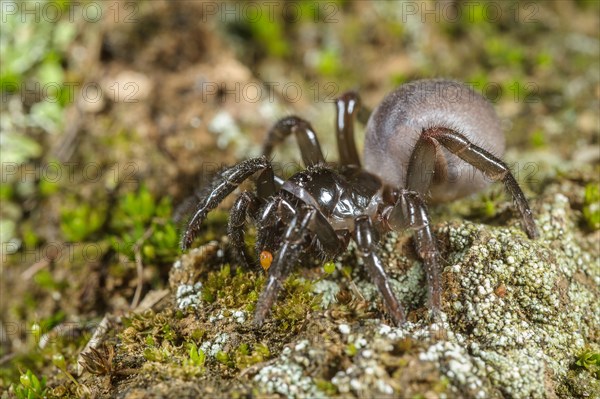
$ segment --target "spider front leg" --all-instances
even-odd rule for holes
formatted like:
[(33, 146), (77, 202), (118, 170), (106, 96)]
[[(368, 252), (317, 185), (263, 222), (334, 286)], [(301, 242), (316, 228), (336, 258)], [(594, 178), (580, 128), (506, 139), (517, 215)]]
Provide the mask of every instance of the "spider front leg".
[(184, 251), (190, 246), (197, 235), (201, 225), (208, 213), (219, 205), (227, 195), (228, 195), (243, 182), (255, 173), (272, 167), (265, 155), (260, 157), (246, 160), (224, 171), (213, 183), (209, 193), (197, 207), (193, 216), (190, 220), (187, 228), (182, 237), (181, 243), (181, 247)]
[(278, 244), (281, 243), (280, 224), (289, 223), (297, 213), (294, 205), (278, 194), (271, 199), (260, 209), (256, 222), (257, 227), (256, 238), (256, 253), (261, 253), (262, 251), (275, 252)]
[[(279, 216), (293, 215), (290, 223), (283, 236), (283, 243), (269, 269), (269, 276), (265, 287), (257, 303), (254, 321), (255, 326), (261, 326), (265, 318), (276, 299), (277, 295), (285, 280), (298, 260), (303, 250), (313, 241), (307, 238), (307, 234), (314, 234), (319, 240), (325, 253), (330, 257), (342, 250), (342, 244), (335, 231), (331, 226), (314, 207), (306, 206), (300, 212), (292, 213), (293, 209), (285, 214)], [(288, 202), (280, 199), (279, 201), (270, 203), (262, 216), (266, 220), (273, 220), (274, 212), (281, 206), (289, 206)], [(264, 242), (266, 238), (259, 233), (259, 242)], [(261, 226), (262, 231), (266, 230), (267, 226)]]
[(369, 216), (360, 216), (355, 219), (354, 239), (357, 244), (357, 249), (367, 268), (370, 277), (382, 294), (390, 314), (396, 325), (402, 325), (405, 321), (405, 311), (393, 292), (389, 280), (382, 263), (376, 252), (377, 246), (374, 240), (375, 234)]
[(245, 248), (244, 234), (244, 230), (246, 223), (246, 219), (248, 215), (255, 215), (260, 205), (260, 200), (254, 195), (248, 192), (243, 192), (237, 199), (231, 210), (227, 228), (227, 233), (230, 239), (231, 248), (234, 259), (245, 268), (249, 269), (249, 265), (251, 264), (251, 259)]
[(266, 316), (276, 299), (277, 295), (285, 280), (292, 270), (300, 255), (303, 247), (305, 235), (312, 218), (316, 210), (313, 208), (309, 208), (299, 214), (295, 214), (283, 237), (283, 243), (269, 269), (269, 274), (266, 285), (257, 302), (254, 320), (254, 325), (258, 327), (262, 325)]
[(246, 220), (248, 216), (255, 220), (257, 219), (257, 214), (263, 201), (275, 193), (275, 178), (272, 168), (268, 166), (259, 176), (256, 183), (256, 189), (258, 196), (247, 192), (242, 193), (233, 205), (228, 222), (227, 233), (230, 238), (232, 252), (234, 259), (248, 269), (252, 261), (246, 250), (244, 235)]
[(423, 262), (428, 285), (428, 292), (429, 304), (435, 319), (439, 318), (441, 306), (441, 295), (442, 291), (440, 275), (439, 258), (440, 258), (435, 239), (430, 227), (429, 219), (425, 205), (419, 193), (413, 191), (401, 190), (398, 200), (388, 217), (388, 224), (393, 228), (397, 230), (408, 227), (415, 230), (414, 237), (415, 246), (417, 253)]

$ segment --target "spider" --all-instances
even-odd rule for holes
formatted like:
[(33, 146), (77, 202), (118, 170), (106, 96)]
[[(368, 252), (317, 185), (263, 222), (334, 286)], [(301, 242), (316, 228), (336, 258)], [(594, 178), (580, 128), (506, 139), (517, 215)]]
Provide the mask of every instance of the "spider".
[[(453, 81), (437, 79), (417, 81), (403, 85), (388, 95), (371, 114), (366, 127), (364, 163), (362, 168), (354, 140), (354, 121), (359, 116), (360, 100), (355, 92), (344, 93), (336, 101), (336, 130), (340, 165), (336, 167), (326, 163), (317, 137), (309, 122), (296, 116), (289, 116), (278, 121), (268, 133), (262, 156), (242, 161), (219, 174), (197, 206), (182, 237), (182, 250), (190, 246), (207, 214), (249, 177), (257, 174), (255, 192), (243, 191), (231, 208), (228, 230), (233, 254), (241, 265), (248, 267), (252, 261), (244, 248), (244, 229), (248, 217), (258, 225), (256, 246), (261, 265), (269, 271), (266, 285), (257, 302), (254, 320), (256, 326), (262, 325), (284, 281), (303, 254), (311, 253), (328, 260), (342, 253), (353, 239), (371, 279), (381, 293), (388, 312), (395, 324), (400, 325), (406, 321), (405, 311), (393, 292), (377, 250), (380, 237), (390, 230), (413, 229), (416, 252), (423, 262), (428, 288), (428, 303), (434, 317), (439, 317), (441, 298), (440, 257), (430, 223), (424, 198), (429, 197), (432, 202), (450, 201), (478, 191), (492, 181), (501, 180), (514, 199), (527, 235), (533, 240), (538, 234), (527, 200), (506, 164), (495, 155), (504, 152), (504, 138), (499, 121), (490, 103), (467, 86)], [(284, 180), (275, 175), (269, 158), (274, 148), (293, 133), (296, 137), (306, 169)]]

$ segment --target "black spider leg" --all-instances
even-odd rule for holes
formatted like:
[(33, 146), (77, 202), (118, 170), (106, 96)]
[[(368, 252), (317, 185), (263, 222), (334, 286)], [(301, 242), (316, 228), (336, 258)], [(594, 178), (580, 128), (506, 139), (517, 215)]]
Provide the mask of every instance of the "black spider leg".
[[(422, 193), (428, 189), (433, 171), (432, 165), (435, 164), (435, 149), (438, 142), (451, 152), (483, 172), (487, 176), (495, 181), (502, 180), (507, 190), (513, 198), (517, 208), (520, 213), (523, 227), (529, 238), (534, 239), (539, 236), (532, 212), (526, 198), (507, 165), (503, 161), (481, 148), (471, 143), (467, 137), (451, 129), (440, 127), (435, 127), (424, 130), (409, 163), (408, 174), (408, 188), (413, 189)], [(419, 172), (424, 162), (426, 170)]]
[(296, 116), (290, 116), (280, 120), (272, 127), (267, 136), (263, 149), (263, 155), (270, 156), (275, 146), (284, 141), (290, 134), (294, 133), (300, 149), (303, 162), (307, 167), (313, 165), (326, 163), (317, 137), (309, 122)]
[(261, 326), (269, 311), (276, 299), (278, 293), (287, 277), (298, 260), (302, 252), (311, 242), (307, 234), (315, 234), (320, 241), (325, 251), (330, 254), (339, 252), (342, 248), (341, 243), (334, 230), (319, 213), (314, 207), (305, 207), (294, 215), (282, 239), (283, 243), (269, 269), (269, 274), (266, 285), (258, 300), (255, 313), (254, 322), (255, 326)]
[(360, 161), (356, 147), (354, 133), (354, 120), (360, 108), (360, 99), (357, 93), (353, 92), (345, 92), (336, 101), (336, 131), (340, 161), (341, 165), (355, 166), (360, 167)]
[(418, 192), (406, 190), (401, 190), (396, 204), (389, 217), (388, 223), (397, 230), (401, 228), (409, 228), (415, 231), (413, 236), (415, 248), (418, 255), (423, 261), (428, 288), (429, 305), (432, 310), (434, 318), (438, 320), (441, 307), (441, 296), (442, 290), (441, 283), (439, 262), (440, 258), (435, 239), (430, 226), (429, 218), (425, 204), (421, 196)]
[(266, 285), (261, 294), (258, 300), (255, 313), (254, 322), (255, 326), (261, 326), (275, 300), (284, 280), (290, 273), (294, 265), (300, 256), (306, 231), (315, 210), (311, 209), (294, 216), (285, 233), (283, 239), (283, 243), (281, 247), (269, 269), (269, 274)]
[(230, 240), (231, 249), (233, 257), (239, 264), (248, 269), (252, 261), (245, 248), (244, 234), (247, 216), (254, 218), (259, 208), (261, 203), (258, 197), (251, 193), (245, 191), (237, 198), (231, 210), (227, 228), (227, 234)]
[(227, 233), (230, 239), (232, 254), (235, 260), (244, 267), (248, 268), (253, 261), (247, 252), (244, 237), (247, 216), (256, 221), (262, 203), (276, 191), (275, 184), (275, 179), (272, 168), (268, 166), (258, 177), (256, 183), (256, 190), (258, 195), (245, 191), (237, 198), (231, 210), (227, 229)]
[(288, 223), (297, 213), (293, 205), (287, 200), (280, 196), (276, 196), (261, 209), (257, 219), (257, 225), (258, 227), (256, 239), (256, 252), (259, 253), (264, 250), (274, 252), (277, 244), (281, 242), (281, 238), (278, 234), (278, 229), (277, 224), (284, 222)]
[(384, 301), (391, 316), (396, 325), (402, 325), (405, 321), (405, 313), (402, 306), (396, 297), (390, 285), (389, 278), (385, 272), (382, 262), (377, 253), (377, 247), (375, 237), (374, 239), (375, 232), (368, 216), (360, 216), (355, 219), (354, 241), (356, 241), (358, 253), (363, 260), (367, 268), (369, 276), (382, 294)]
[(189, 247), (198, 233), (199, 229), (207, 214), (221, 203), (226, 196), (230, 194), (233, 190), (252, 175), (257, 172), (271, 167), (270, 163), (264, 155), (260, 157), (247, 160), (241, 162), (220, 174), (217, 180), (213, 182), (209, 193), (201, 203), (197, 207), (193, 216), (190, 220), (187, 228), (182, 237), (181, 243), (181, 247), (184, 251)]

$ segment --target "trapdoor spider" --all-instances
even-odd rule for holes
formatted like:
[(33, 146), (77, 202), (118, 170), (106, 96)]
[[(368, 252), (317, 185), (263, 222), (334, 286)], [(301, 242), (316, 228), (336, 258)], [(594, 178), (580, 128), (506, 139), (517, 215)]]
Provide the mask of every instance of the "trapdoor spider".
[[(268, 133), (263, 156), (243, 161), (223, 171), (213, 182), (207, 195), (201, 200), (182, 237), (182, 249), (190, 246), (207, 214), (244, 181), (257, 173), (256, 193), (245, 191), (237, 199), (231, 211), (228, 227), (233, 252), (240, 263), (246, 266), (251, 262), (244, 246), (244, 229), (247, 216), (256, 222), (258, 231), (256, 245), (263, 266), (268, 267), (268, 279), (256, 307), (254, 323), (259, 326), (263, 323), (284, 281), (303, 253), (313, 253), (330, 259), (344, 251), (350, 240), (354, 240), (370, 276), (382, 294), (389, 313), (396, 324), (405, 322), (405, 311), (394, 294), (377, 251), (379, 239), (386, 231), (409, 228), (414, 230), (414, 242), (417, 253), (423, 262), (427, 280), (429, 305), (435, 317), (439, 314), (441, 303), (440, 260), (423, 197), (430, 196), (432, 201), (449, 201), (475, 192), (493, 180), (502, 180), (514, 199), (521, 216), (525, 231), (531, 239), (537, 236), (536, 226), (526, 199), (506, 164), (493, 154), (501, 155), (504, 149), (504, 140), (499, 121), (491, 105), (481, 96), (462, 84), (445, 80), (422, 80), (403, 85), (386, 97), (370, 116), (366, 129), (364, 169), (361, 165), (354, 141), (354, 122), (360, 106), (358, 95), (350, 91), (337, 98), (336, 127), (340, 167), (332, 167), (325, 162), (316, 134), (308, 122), (293, 115), (279, 120)], [(269, 158), (274, 147), (292, 133), (296, 136), (306, 169), (295, 174), (286, 181), (274, 175)], [(469, 170), (469, 164), (476, 168), (476, 174)]]

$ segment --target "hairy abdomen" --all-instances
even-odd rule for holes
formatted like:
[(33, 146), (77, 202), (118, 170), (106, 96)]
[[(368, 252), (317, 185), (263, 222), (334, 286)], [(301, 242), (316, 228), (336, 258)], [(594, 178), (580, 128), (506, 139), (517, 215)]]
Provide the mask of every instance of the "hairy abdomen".
[[(420, 80), (406, 84), (389, 94), (373, 112), (367, 124), (364, 160), (366, 169), (379, 176), (387, 184), (402, 188), (406, 186), (408, 166), (412, 151), (423, 130), (432, 127), (445, 127), (456, 131), (464, 135), (475, 144), (499, 157), (504, 154), (505, 142), (499, 119), (490, 103), (480, 95), (461, 83), (440, 79), (434, 80)], [(465, 196), (480, 190), (491, 182), (478, 170), (441, 147), (441, 152), (438, 156), (432, 185), (430, 189), (432, 202), (448, 201)], [(446, 167), (447, 174), (440, 173)]]

